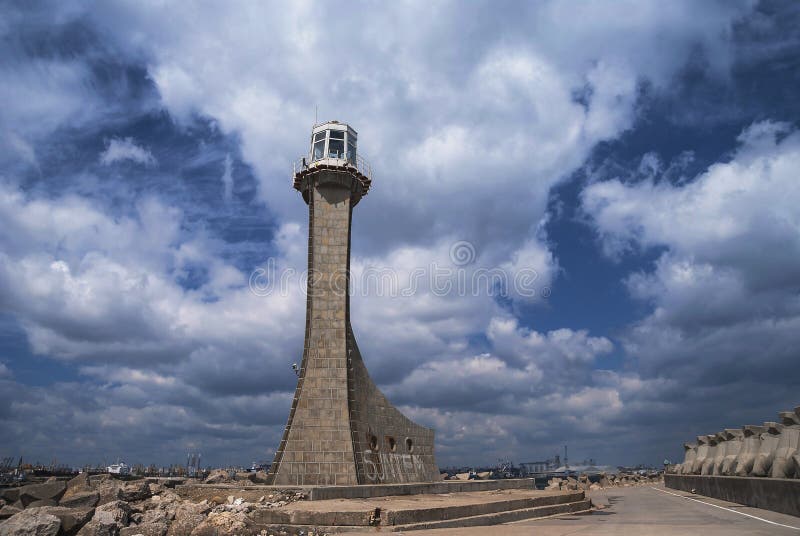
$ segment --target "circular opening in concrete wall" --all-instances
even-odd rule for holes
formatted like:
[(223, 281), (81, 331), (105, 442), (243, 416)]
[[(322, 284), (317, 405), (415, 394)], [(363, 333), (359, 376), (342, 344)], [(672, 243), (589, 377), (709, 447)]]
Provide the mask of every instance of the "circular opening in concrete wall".
[(395, 452), (396, 450), (396, 443), (395, 438), (390, 436), (386, 436), (385, 439), (386, 443), (388, 447), (391, 452)]
[(414, 447), (413, 440), (410, 438), (406, 438), (405, 443), (406, 441), (406, 445), (408, 452), (413, 452)]
[(376, 436), (374, 435), (370, 435), (369, 438), (369, 448), (374, 451), (378, 451), (378, 440)]

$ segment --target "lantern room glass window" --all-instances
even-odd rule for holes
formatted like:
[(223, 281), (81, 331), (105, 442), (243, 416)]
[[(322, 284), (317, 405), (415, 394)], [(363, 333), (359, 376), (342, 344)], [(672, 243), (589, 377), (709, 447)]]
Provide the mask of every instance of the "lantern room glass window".
[(317, 160), (323, 158), (325, 151), (326, 131), (322, 131), (315, 134), (313, 139), (312, 152), (312, 160)]
[(347, 138), (348, 138), (347, 143), (347, 160), (355, 165), (356, 161), (356, 139), (352, 134), (348, 133)]
[(328, 157), (331, 158), (345, 158), (345, 132), (343, 131), (329, 130)]
[(315, 161), (326, 158), (345, 159), (354, 164), (355, 164), (357, 159), (356, 152), (357, 141), (355, 133), (349, 131), (341, 130), (328, 129), (313, 134), (311, 148), (311, 161)]

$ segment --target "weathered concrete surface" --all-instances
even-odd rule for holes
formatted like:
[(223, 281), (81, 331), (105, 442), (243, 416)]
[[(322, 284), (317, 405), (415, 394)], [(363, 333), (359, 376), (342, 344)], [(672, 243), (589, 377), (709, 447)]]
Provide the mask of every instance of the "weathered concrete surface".
[(390, 403), (369, 377), (350, 325), (349, 272), (352, 209), (363, 193), (364, 184), (357, 173), (342, 169), (305, 170), (295, 184), (309, 205), (309, 234), (308, 249), (309, 269), (304, 352), (297, 386), (287, 424), (268, 477), (268, 483), (281, 486), (378, 484), (435, 481), (440, 477), (434, 458), (434, 432), (409, 420)]
[(695, 490), (695, 493), (705, 496), (800, 517), (800, 480), (794, 479), (722, 476), (680, 475), (666, 474), (665, 479), (665, 486), (676, 490), (689, 491)]
[(279, 493), (302, 493), (308, 501), (338, 499), (348, 499), (426, 494), (458, 493), (472, 491), (487, 491), (511, 489), (535, 489), (535, 480), (530, 478), (522, 479), (484, 480), (460, 481), (455, 480), (401, 484), (388, 484), (341, 486), (288, 486), (225, 484), (189, 484), (177, 486), (175, 490), (179, 496), (196, 501), (209, 500), (216, 496), (226, 496), (232, 493), (249, 501), (254, 501), (261, 496)]
[[(713, 499), (698, 498), (707, 504), (669, 495), (659, 486), (615, 488), (591, 492), (586, 495), (596, 504), (606, 507), (589, 515), (561, 515), (544, 519), (537, 519), (494, 527), (490, 530), (484, 527), (426, 530), (410, 533), (416, 536), (485, 536), (489, 534), (508, 536), (567, 536), (576, 535), (619, 536), (682, 536), (691, 535), (714, 536), (774, 536), (797, 535), (800, 531), (771, 524), (715, 507), (720, 506), (778, 523), (800, 527), (800, 520), (788, 515), (746, 507)], [(685, 494), (671, 490), (665, 490), (672, 493)]]
[(761, 445), (761, 435), (766, 432), (766, 428), (762, 426), (752, 425), (745, 425), (743, 428), (743, 435), (742, 444), (733, 468), (736, 476), (748, 476), (752, 470)]
[(800, 448), (800, 406), (793, 411), (781, 412), (779, 415), (784, 426), (778, 443), (770, 473), (771, 478), (787, 478), (800, 477), (800, 454), (797, 453)]
[(280, 508), (257, 510), (252, 514), (257, 527), (264, 527), (270, 532), (282, 527), (292, 526), (296, 528), (306, 526), (329, 527), (363, 527), (374, 526), (389, 530), (399, 529), (412, 530), (429, 527), (489, 525), (513, 520), (589, 509), (590, 505), (582, 491), (568, 492), (557, 492), (512, 489), (507, 490), (424, 495), (397, 496), (365, 499), (341, 499), (295, 502)]
[(769, 476), (777, 447), (779, 442), (783, 425), (775, 422), (765, 422), (764, 426), (767, 430), (761, 434), (761, 441), (758, 452), (754, 461), (750, 476), (764, 477)]
[(697, 455), (698, 444), (695, 442), (688, 442), (683, 444), (684, 450), (684, 461), (676, 467), (676, 472), (679, 474), (687, 474), (691, 473), (692, 467)]
[(725, 475), (731, 475), (735, 473), (735, 466), (738, 455), (741, 450), (744, 434), (742, 429), (726, 429), (724, 432), (726, 437), (725, 448), (725, 453), (722, 460), (717, 468), (716, 474)]

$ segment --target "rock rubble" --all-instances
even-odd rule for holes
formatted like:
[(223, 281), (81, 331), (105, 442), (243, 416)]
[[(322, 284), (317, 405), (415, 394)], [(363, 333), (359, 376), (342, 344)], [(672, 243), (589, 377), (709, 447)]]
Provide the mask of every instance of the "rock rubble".
[(581, 475), (577, 479), (572, 477), (562, 478), (557, 477), (549, 480), (546, 490), (557, 491), (576, 491), (581, 490), (585, 491), (602, 489), (612, 487), (627, 487), (641, 485), (652, 485), (663, 480), (663, 475), (659, 473), (653, 473), (644, 475), (636, 473), (624, 473), (614, 474), (600, 473), (599, 478), (596, 482), (591, 482), (587, 475)]
[[(124, 482), (108, 475), (90, 476), (82, 474), (67, 482), (51, 481), (0, 491), (0, 536), (266, 536), (270, 535), (255, 528), (252, 514), (260, 509), (281, 507), (293, 502), (307, 499), (303, 493), (294, 491), (275, 491), (250, 502), (234, 495), (195, 502), (183, 498), (169, 488), (142, 480)], [(257, 475), (249, 482), (255, 482), (261, 476)]]

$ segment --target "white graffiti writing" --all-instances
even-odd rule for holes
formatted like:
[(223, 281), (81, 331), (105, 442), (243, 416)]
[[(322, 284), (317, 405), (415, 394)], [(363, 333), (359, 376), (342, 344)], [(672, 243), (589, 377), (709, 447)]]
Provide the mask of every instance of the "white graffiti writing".
[(425, 473), (423, 461), (419, 455), (407, 454), (374, 452), (370, 449), (365, 449), (362, 454), (362, 459), (366, 478), (371, 482), (411, 482), (418, 481), (424, 478)]

